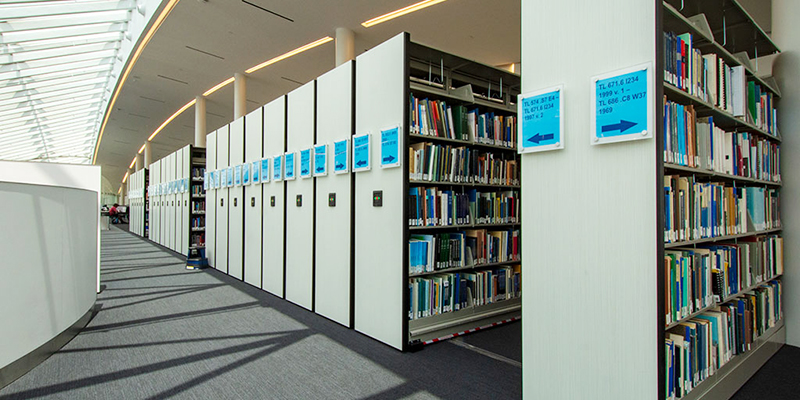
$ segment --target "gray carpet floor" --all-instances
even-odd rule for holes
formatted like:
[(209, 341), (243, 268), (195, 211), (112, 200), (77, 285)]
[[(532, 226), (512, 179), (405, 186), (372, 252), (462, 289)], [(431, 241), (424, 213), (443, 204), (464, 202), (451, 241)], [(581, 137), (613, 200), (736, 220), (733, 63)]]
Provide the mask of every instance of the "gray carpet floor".
[(432, 345), (417, 353), (403, 353), (248, 285), (212, 270), (190, 271), (178, 255), (116, 228), (102, 234), (101, 281), (104, 289), (97, 299), (98, 311), (87, 327), (61, 350), (28, 373), (0, 391), (0, 399), (46, 398), (61, 399), (380, 399), (410, 398), (477, 399), (521, 399), (521, 369), (519, 364), (457, 342)]

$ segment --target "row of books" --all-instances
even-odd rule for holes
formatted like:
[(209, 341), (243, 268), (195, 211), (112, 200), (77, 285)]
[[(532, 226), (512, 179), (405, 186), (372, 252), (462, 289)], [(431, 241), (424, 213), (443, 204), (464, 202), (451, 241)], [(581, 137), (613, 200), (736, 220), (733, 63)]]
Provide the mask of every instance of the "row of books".
[(780, 182), (780, 145), (749, 132), (732, 132), (726, 131), (715, 125), (713, 116), (698, 118), (692, 105), (685, 106), (669, 100), (664, 97), (664, 161), (669, 163), (739, 176), (771, 181)]
[(492, 112), (482, 114), (476, 109), (469, 110), (463, 105), (448, 106), (444, 100), (437, 100), (421, 99), (411, 95), (410, 100), (410, 130), (412, 134), (440, 137), (511, 148), (516, 148), (517, 128), (516, 117), (499, 115)]
[(201, 196), (205, 194), (205, 191), (202, 186), (198, 185), (193, 185), (191, 188), (191, 192), (192, 196)]
[(767, 281), (783, 273), (783, 240), (778, 235), (744, 238), (734, 243), (698, 246), (694, 248), (668, 250), (664, 251), (665, 291), (665, 326), (678, 321), (704, 308), (720, 302), (724, 299), (754, 285)]
[(203, 167), (193, 167), (191, 173), (191, 177), (194, 178), (204, 178), (205, 172), (205, 168)]
[(194, 247), (201, 248), (205, 247), (205, 233), (203, 232), (194, 232), (191, 234), (190, 241), (190, 247)]
[(520, 260), (520, 251), (519, 230), (497, 230), (476, 229), (457, 232), (426, 235), (411, 235), (409, 241), (409, 274), (439, 271), (451, 268), (473, 267), (485, 264), (515, 261)]
[(204, 212), (205, 210), (205, 200), (196, 200), (192, 202), (192, 212)]
[(492, 224), (515, 223), (519, 222), (519, 193), (515, 191), (489, 192), (484, 192), (473, 189), (465, 191), (445, 190), (435, 187), (411, 187), (409, 191), (409, 226), (446, 226), (480, 224)]
[(409, 148), (409, 176), (411, 180), (434, 182), (472, 183), (488, 185), (519, 185), (519, 165), (513, 155), (505, 155), (482, 151), (463, 146), (456, 147), (448, 145), (442, 145), (425, 142), (412, 144)]
[(491, 270), (455, 273), (439, 274), (423, 278), (419, 277), (409, 279), (409, 319), (413, 320), (456, 311), (467, 308), (489, 304), (520, 297), (521, 293), (521, 265), (515, 265)]
[(739, 187), (729, 183), (709, 182), (699, 182), (695, 176), (664, 175), (664, 203), (665, 227), (664, 240), (668, 243), (709, 238), (753, 232), (781, 227), (780, 198), (777, 189), (758, 187)]
[(191, 228), (201, 228), (205, 227), (205, 218), (204, 216), (201, 216), (197, 217), (192, 217), (191, 220)]
[(668, 330), (665, 336), (666, 399), (672, 400), (682, 398), (704, 381), (713, 375), (736, 356), (751, 351), (756, 339), (770, 328), (776, 326), (783, 317), (781, 299), (783, 284), (779, 281), (771, 281), (740, 297), (705, 312)]
[(757, 126), (772, 135), (777, 132), (777, 113), (774, 107), (773, 95), (753, 81), (747, 81), (745, 68), (741, 65), (731, 66), (715, 53), (703, 54), (693, 47), (693, 37), (691, 33), (677, 34), (668, 31), (664, 35), (665, 57), (665, 81), (688, 93), (697, 97), (731, 114)]

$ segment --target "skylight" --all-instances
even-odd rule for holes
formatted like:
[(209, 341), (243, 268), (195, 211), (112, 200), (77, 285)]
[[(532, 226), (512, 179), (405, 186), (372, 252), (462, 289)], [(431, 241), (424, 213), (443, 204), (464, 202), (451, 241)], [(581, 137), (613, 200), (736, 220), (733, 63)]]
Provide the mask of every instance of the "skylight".
[(117, 80), (113, 73), (116, 65), (127, 59), (120, 52), (136, 4), (135, 0), (51, 0), (13, 1), (0, 1), (0, 144), (0, 160), (28, 160), (90, 164), (106, 105)]

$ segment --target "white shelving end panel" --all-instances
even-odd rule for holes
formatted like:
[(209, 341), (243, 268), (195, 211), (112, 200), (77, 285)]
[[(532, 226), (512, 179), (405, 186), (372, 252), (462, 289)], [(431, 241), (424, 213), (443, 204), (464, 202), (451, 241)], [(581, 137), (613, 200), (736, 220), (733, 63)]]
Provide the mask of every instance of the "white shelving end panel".
[[(228, 241), (229, 219), (229, 187), (221, 187), (218, 191), (217, 197), (216, 212), (217, 225), (216, 234), (216, 269), (224, 273), (228, 274)], [(227, 125), (217, 129), (217, 168), (226, 171), (220, 179), (225, 179), (227, 184), (227, 170), (229, 166), (229, 126)]]
[(168, 197), (166, 189), (168, 182), (167, 160), (165, 158), (160, 160), (160, 174), (162, 185), (164, 188), (164, 192), (162, 193), (159, 212), (160, 216), (159, 244), (167, 248), (167, 228), (169, 224), (167, 218), (168, 202), (167, 204)]
[[(206, 193), (206, 212), (205, 219), (206, 223), (205, 238), (205, 249), (206, 257), (210, 266), (216, 268), (216, 233), (217, 227), (216, 216), (218, 207), (217, 196), (219, 189), (213, 188), (210, 180), (209, 187)], [(207, 134), (206, 144), (207, 148), (206, 155), (206, 169), (209, 173), (213, 172), (216, 173), (217, 168), (217, 131)]]
[[(175, 197), (174, 192), (170, 190), (167, 195), (166, 218), (166, 235), (165, 239), (166, 247), (174, 251), (174, 237), (176, 228), (175, 223)], [(175, 178), (175, 153), (170, 153), (166, 158), (167, 183), (171, 185)]]
[(175, 225), (176, 229), (174, 235), (175, 239), (174, 246), (174, 251), (183, 254), (183, 244), (184, 236), (188, 234), (187, 229), (184, 225), (183, 218), (183, 194), (180, 190), (180, 181), (184, 175), (184, 167), (185, 161), (183, 148), (175, 151), (175, 169), (176, 167), (175, 179), (179, 182), (175, 195), (176, 199), (175, 208)]
[[(316, 82), (312, 81), (287, 94), (287, 152), (296, 152), (296, 178), (286, 183), (287, 202), (286, 213), (286, 299), (307, 309), (313, 309), (313, 278), (314, 196), (314, 180), (311, 169), (311, 163), (304, 166), (302, 152), (312, 148), (314, 143), (315, 125), (314, 119)], [(306, 171), (308, 176), (304, 177)]]
[[(522, 93), (564, 84), (564, 150), (522, 154), (522, 295), (523, 363), (523, 388), (526, 398), (556, 399), (560, 398), (655, 399), (658, 392), (658, 348), (665, 345), (658, 342), (659, 316), (657, 310), (657, 248), (658, 193), (656, 138), (591, 146), (591, 95), (595, 90), (592, 77), (655, 61), (656, 45), (663, 35), (655, 29), (661, 3), (631, 0), (608, 2), (582, 2), (579, 10), (567, 1), (523, 0), (522, 5)], [(598, 34), (613, 25), (615, 41)], [(653, 81), (647, 90), (656, 93)]]
[[(263, 212), (262, 201), (262, 187), (260, 183), (254, 184), (251, 170), (251, 184), (245, 185), (244, 202), (244, 282), (260, 288), (262, 276), (262, 216)], [(263, 106), (253, 111), (245, 116), (245, 164), (248, 168), (252, 167), (253, 162), (262, 160), (263, 154)]]
[[(400, 156), (400, 168), (383, 169), (379, 167), (379, 152), (380, 130), (388, 127), (407, 124), (404, 118), (404, 106), (408, 99), (405, 89), (405, 74), (407, 34), (401, 34), (356, 57), (356, 135), (371, 133), (372, 151), (370, 162), (372, 166), (370, 171), (356, 173), (355, 210), (355, 329), (400, 350), (408, 339), (402, 333), (407, 313), (403, 308), (403, 296), (407, 289), (407, 282), (403, 282), (403, 253), (406, 245), (403, 241), (407, 221), (403, 221), (404, 177), (405, 160)], [(373, 191), (382, 191), (383, 207), (373, 207)], [(401, 150), (406, 147), (404, 135), (399, 135), (399, 146)]]
[[(268, 183), (262, 184), (263, 196), (263, 218), (262, 225), (263, 229), (262, 280), (262, 289), (279, 297), (284, 297), (284, 255), (285, 198), (285, 184), (283, 180), (276, 181), (272, 176), (273, 169), (271, 164), (270, 169), (271, 175)], [(263, 154), (271, 160), (277, 155), (281, 155), (285, 152), (286, 126), (286, 96), (282, 96), (264, 106), (264, 127)]]
[[(335, 141), (350, 139), (353, 129), (353, 83), (354, 61), (350, 61), (317, 78), (317, 135), (316, 145), (326, 145), (326, 167), (327, 175), (317, 177), (316, 190), (315, 255), (315, 312), (348, 327), (351, 323), (351, 269), (352, 195), (351, 191), (352, 173), (338, 174), (333, 173), (334, 162), (333, 145)], [(330, 206), (329, 199), (332, 194), (336, 203)]]
[[(244, 189), (241, 184), (236, 185), (236, 174), (234, 174), (234, 185), (229, 192), (229, 240), (228, 250), (229, 258), (228, 274), (237, 279), (241, 280), (243, 276), (243, 250), (244, 206), (243, 201)], [(244, 128), (245, 122), (243, 117), (237, 119), (230, 124), (229, 137), (229, 164), (234, 167), (234, 171), (244, 163)]]

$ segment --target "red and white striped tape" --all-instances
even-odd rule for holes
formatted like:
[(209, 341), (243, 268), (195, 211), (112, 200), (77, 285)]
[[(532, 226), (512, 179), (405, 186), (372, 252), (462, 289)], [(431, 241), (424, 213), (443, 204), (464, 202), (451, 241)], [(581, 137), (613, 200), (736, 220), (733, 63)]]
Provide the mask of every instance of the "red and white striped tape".
[(438, 338), (433, 339), (423, 342), (423, 345), (427, 345), (450, 339), (470, 333), (489, 328), (501, 325), (507, 323), (519, 320), (521, 319), (521, 316), (517, 316), (512, 318), (492, 323), (493, 324), (486, 325), (455, 333), (451, 334)]

